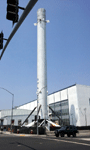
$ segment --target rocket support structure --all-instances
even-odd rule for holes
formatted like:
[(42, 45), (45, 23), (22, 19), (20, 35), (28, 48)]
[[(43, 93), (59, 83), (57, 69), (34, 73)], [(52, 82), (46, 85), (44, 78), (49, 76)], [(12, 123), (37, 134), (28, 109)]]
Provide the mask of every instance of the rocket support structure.
[(41, 108), (39, 113), (41, 118), (42, 119), (46, 120), (47, 118), (47, 68), (46, 53), (46, 12), (44, 8), (40, 8), (39, 10), (38, 8), (37, 15), (37, 102), (38, 108), (41, 104)]

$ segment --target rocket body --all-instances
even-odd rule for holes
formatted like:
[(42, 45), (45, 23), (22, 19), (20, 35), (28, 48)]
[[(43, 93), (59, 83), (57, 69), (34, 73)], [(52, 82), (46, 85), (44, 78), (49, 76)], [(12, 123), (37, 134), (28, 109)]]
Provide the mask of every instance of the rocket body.
[(38, 104), (41, 105), (40, 113), (39, 114), (42, 120), (43, 119), (47, 119), (47, 68), (46, 53), (46, 12), (44, 8), (40, 8), (39, 10), (38, 8), (37, 15), (37, 86), (38, 100)]

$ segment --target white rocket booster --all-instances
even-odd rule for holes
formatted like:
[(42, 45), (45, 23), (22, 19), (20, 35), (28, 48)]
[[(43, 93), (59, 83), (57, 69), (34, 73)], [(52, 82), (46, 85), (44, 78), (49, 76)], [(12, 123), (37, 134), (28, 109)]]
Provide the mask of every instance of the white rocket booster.
[(38, 8), (37, 15), (37, 88), (38, 100), (38, 104), (41, 105), (40, 113), (39, 113), (41, 117), (41, 119), (47, 119), (47, 68), (46, 53), (46, 12), (44, 8), (40, 8), (39, 10)]

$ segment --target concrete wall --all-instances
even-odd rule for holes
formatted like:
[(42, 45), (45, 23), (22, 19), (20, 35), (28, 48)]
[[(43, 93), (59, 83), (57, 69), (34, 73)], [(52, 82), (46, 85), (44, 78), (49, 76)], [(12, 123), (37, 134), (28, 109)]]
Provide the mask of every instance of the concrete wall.
[[(15, 121), (14, 120), (14, 125), (18, 125), (18, 120), (22, 120), (22, 123), (26, 118), (29, 114), (30, 114), (31, 110), (23, 109), (13, 109), (13, 118)], [(3, 125), (10, 125), (11, 123), (11, 114), (12, 110), (2, 110), (1, 113), (1, 117), (3, 120)], [(27, 123), (30, 123), (37, 113), (35, 110), (33, 113), (28, 119), (29, 122)], [(1, 125), (1, 121), (0, 123)]]
[(79, 125), (78, 126), (80, 125), (79, 119), (79, 115), (77, 111), (76, 111), (78, 108), (78, 103), (77, 94), (77, 90), (76, 86), (74, 86), (69, 88), (68, 89), (68, 93), (69, 107), (69, 111), (70, 121), (70, 125), (77, 125), (75, 126)]
[[(20, 109), (13, 109), (13, 114), (14, 116), (21, 115), (27, 115), (28, 114), (29, 115), (31, 111), (32, 110)], [(1, 116), (2, 118), (7, 116), (11, 116), (11, 114), (12, 110), (2, 110), (1, 112)], [(35, 111), (34, 114), (36, 114)]]
[(86, 126), (90, 125), (90, 86), (81, 85), (77, 85), (78, 99), (78, 107), (79, 105), (78, 110), (80, 116), (79, 120), (80, 118), (80, 126)]
[[(14, 125), (17, 126), (18, 126), (18, 122), (20, 119), (22, 124), (23, 123), (28, 115), (27, 113), (27, 115), (23, 115), (13, 116), (14, 121)], [(4, 119), (3, 125), (10, 125), (11, 123), (11, 116), (9, 116), (5, 118)], [(31, 123), (34, 118), (34, 115), (31, 115), (29, 119), (28, 117), (28, 123)]]
[(50, 95), (48, 95), (48, 104), (49, 104), (61, 101), (68, 99), (67, 94), (67, 89), (61, 91), (59, 91), (55, 93), (53, 93)]

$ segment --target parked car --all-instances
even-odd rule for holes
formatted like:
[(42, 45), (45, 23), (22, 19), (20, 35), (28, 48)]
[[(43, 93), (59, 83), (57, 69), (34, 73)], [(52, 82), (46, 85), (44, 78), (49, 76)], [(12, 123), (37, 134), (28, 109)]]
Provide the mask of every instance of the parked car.
[(59, 129), (55, 130), (55, 132), (54, 132), (56, 137), (59, 137), (60, 134), (61, 138), (62, 136), (63, 138), (66, 133), (69, 138), (72, 134), (74, 138), (75, 136), (76, 138), (76, 133), (78, 133), (78, 132), (77, 128), (73, 125), (69, 125), (71, 126), (63, 126)]

